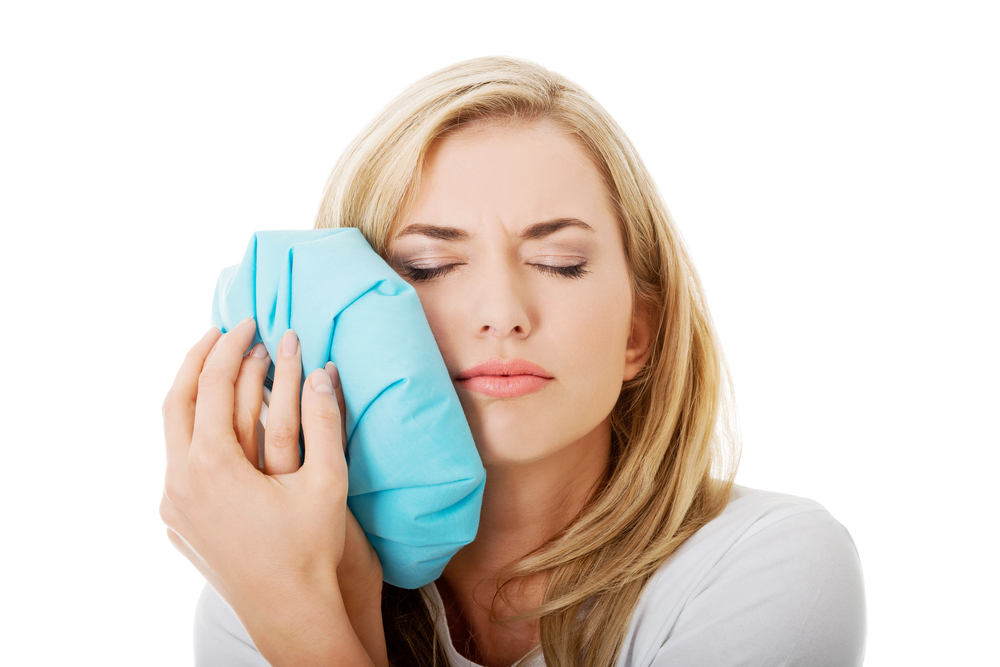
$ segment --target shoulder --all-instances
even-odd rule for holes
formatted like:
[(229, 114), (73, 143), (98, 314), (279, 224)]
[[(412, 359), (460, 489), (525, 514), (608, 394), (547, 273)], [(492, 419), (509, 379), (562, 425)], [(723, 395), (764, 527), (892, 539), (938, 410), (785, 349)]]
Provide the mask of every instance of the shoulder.
[(225, 665), (243, 667), (268, 667), (269, 663), (259, 653), (234, 612), (229, 606), (207, 583), (198, 601), (195, 614), (194, 641), (195, 665)]
[(852, 540), (847, 530), (816, 501), (736, 486), (728, 507), (683, 544), (650, 579), (636, 609), (619, 661), (620, 667), (646, 665), (770, 665), (774, 664), (839, 665), (862, 664), (865, 633), (865, 603), (860, 563)]

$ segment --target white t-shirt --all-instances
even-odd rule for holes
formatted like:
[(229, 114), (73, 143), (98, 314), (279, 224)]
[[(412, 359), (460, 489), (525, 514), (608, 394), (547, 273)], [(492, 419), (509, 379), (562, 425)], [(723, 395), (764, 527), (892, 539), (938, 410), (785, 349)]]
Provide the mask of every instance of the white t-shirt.
[[(862, 664), (866, 629), (864, 591), (859, 557), (848, 533), (820, 504), (810, 500), (736, 486), (727, 509), (692, 536), (659, 569), (644, 588), (624, 641), (617, 667), (849, 666)], [(206, 585), (198, 604), (195, 621), (196, 665), (267, 666), (230, 608)], [(435, 585), (425, 587), (451, 667), (478, 667), (458, 653), (450, 639)], [(544, 667), (540, 650), (521, 660), (518, 667)]]

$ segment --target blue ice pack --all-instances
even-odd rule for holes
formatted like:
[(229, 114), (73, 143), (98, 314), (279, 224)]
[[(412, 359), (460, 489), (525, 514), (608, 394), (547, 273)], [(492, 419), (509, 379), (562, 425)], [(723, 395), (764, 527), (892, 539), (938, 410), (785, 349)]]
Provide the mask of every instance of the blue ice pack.
[(282, 336), (289, 327), (297, 332), (302, 350), (303, 377), (332, 360), (339, 369), (346, 405), (347, 457), (349, 472), (348, 504), (379, 556), (386, 582), (405, 588), (417, 588), (439, 577), (452, 554), (476, 537), (485, 473), (457, 396), (414, 289), (373, 251), (357, 228), (294, 231), (265, 231), (255, 233), (240, 264), (222, 270), (213, 302), (213, 323), (225, 332), (250, 315), (258, 322), (255, 342), (263, 341), (273, 360)]

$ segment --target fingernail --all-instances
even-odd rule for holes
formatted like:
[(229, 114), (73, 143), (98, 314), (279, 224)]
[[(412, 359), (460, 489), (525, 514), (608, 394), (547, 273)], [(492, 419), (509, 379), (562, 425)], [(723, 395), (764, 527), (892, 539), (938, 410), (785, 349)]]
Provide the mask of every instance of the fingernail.
[(234, 329), (236, 328), (241, 327), (248, 323), (253, 321), (253, 316), (243, 319)]
[(332, 395), (334, 391), (334, 388), (329, 375), (325, 372), (314, 372), (312, 375), (311, 383), (314, 393)]
[(218, 332), (220, 331), (218, 327), (213, 326), (203, 335), (202, 340), (204, 340), (210, 337), (214, 332)]
[(294, 330), (288, 329), (281, 340), (279, 347), (279, 352), (282, 357), (291, 357), (295, 355), (298, 345), (298, 340)]
[(264, 358), (268, 356), (268, 353), (263, 343), (259, 343), (252, 349), (251, 355), (256, 358)]
[(325, 369), (331, 380), (332, 385), (335, 389), (340, 387), (339, 371), (334, 363), (335, 362), (330, 361), (325, 365)]

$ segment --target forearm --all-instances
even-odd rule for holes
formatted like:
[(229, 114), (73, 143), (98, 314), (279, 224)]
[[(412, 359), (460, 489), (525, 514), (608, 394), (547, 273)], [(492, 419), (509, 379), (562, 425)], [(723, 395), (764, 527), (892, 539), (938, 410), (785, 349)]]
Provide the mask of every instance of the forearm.
[(382, 633), (380, 607), (375, 616), (367, 609), (353, 609), (358, 618), (352, 617), (334, 580), (328, 585), (298, 586), (268, 595), (259, 595), (252, 604), (239, 604), (238, 615), (261, 655), (274, 667), (308, 665), (366, 667), (384, 667), (387, 663)]
[(336, 576), (343, 603), (351, 622), (353, 629), (375, 665), (388, 665), (381, 609), (383, 578), (383, 571), (378, 557), (352, 513), (348, 510), (346, 516), (346, 530), (344, 555), (336, 570)]
[(376, 579), (354, 586), (348, 592), (346, 581), (342, 588), (345, 608), (356, 635), (374, 664), (379, 667), (388, 665), (385, 638), (381, 608), (381, 598), (382, 580), (380, 572)]

